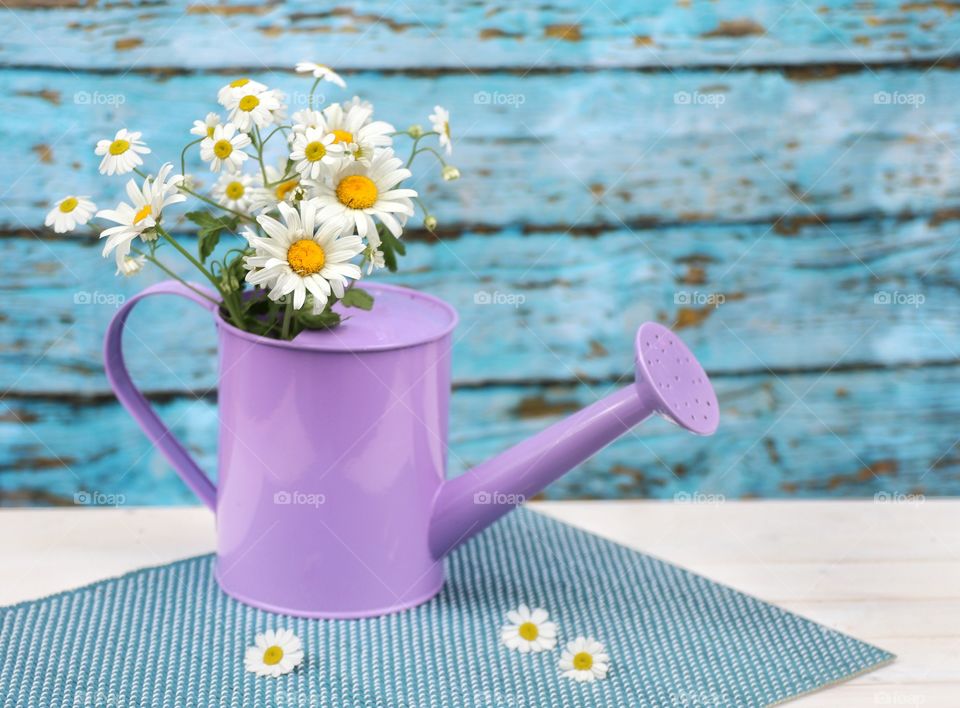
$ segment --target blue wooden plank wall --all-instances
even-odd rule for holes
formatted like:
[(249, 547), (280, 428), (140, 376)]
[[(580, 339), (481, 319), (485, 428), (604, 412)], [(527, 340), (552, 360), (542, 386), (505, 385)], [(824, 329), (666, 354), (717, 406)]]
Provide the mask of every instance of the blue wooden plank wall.
[[(373, 0), (337, 6), (313, 2), (5, 1), (0, 42), (1, 146), (0, 205), (0, 504), (73, 504), (78, 497), (151, 504), (191, 503), (191, 496), (114, 400), (102, 372), (99, 344), (115, 305), (160, 276), (116, 279), (92, 235), (57, 236), (42, 226), (52, 201), (69, 192), (89, 194), (103, 206), (117, 200), (119, 181), (98, 178), (91, 145), (120, 127), (143, 130), (156, 155), (173, 160), (191, 121), (214, 109), (216, 88), (242, 74), (293, 93), (307, 88), (289, 68), (308, 58), (339, 67), (354, 91), (376, 102), (379, 115), (402, 126), (423, 121), (436, 102), (451, 108), (461, 182), (451, 187), (429, 176), (419, 181), (442, 223), (438, 237), (414, 229), (404, 270), (390, 280), (441, 295), (463, 315), (455, 354), (450, 466), (456, 474), (614, 388), (632, 369), (631, 335), (640, 322), (653, 318), (680, 329), (715, 378), (725, 419), (716, 437), (698, 440), (655, 421), (617, 442), (547, 490), (550, 498), (865, 496), (960, 494), (960, 361), (960, 141), (957, 111), (960, 15), (954, 3), (826, 0), (817, 4), (724, 0), (712, 2), (631, 0), (412, 4)], [(128, 349), (135, 377), (198, 459), (212, 470), (216, 454), (215, 340), (205, 315), (179, 303), (149, 303), (132, 318)], [(508, 294), (512, 304), (478, 304), (482, 292)], [(327, 86), (329, 100), (350, 97)]]

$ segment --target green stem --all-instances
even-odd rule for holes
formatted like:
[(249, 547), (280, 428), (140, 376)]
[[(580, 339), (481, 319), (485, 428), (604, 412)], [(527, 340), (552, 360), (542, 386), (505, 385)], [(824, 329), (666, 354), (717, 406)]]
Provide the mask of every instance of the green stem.
[(180, 185), (178, 189), (212, 206), (233, 214), (240, 218), (252, 223), (256, 223), (254, 219), (248, 215), (218, 203), (191, 189)]
[(185, 174), (185, 158), (187, 150), (192, 146), (202, 142), (204, 138), (199, 138), (191, 142), (186, 145), (183, 149), (181, 153), (181, 175), (184, 176)]
[(266, 316), (267, 326), (260, 333), (261, 336), (266, 336), (270, 334), (277, 325), (279, 321), (277, 315), (279, 309), (275, 302), (271, 300), (269, 306), (268, 312)]
[(420, 141), (424, 136), (424, 134), (413, 139), (413, 142), (411, 146), (411, 153), (406, 163), (405, 167), (409, 168), (411, 165), (417, 152), (417, 149)]
[(427, 147), (420, 148), (414, 151), (407, 166), (411, 163), (414, 157), (418, 154), (425, 152), (430, 152), (434, 154), (441, 165), (445, 167), (447, 164), (445, 160), (441, 154), (435, 149), (431, 147), (427, 146)]
[(264, 184), (268, 182), (267, 174), (263, 158), (263, 143), (260, 132), (259, 127), (254, 125), (256, 137), (255, 147), (257, 148), (257, 159), (259, 163)]
[(267, 135), (263, 142), (265, 143), (269, 141), (273, 136), (276, 132), (287, 129), (291, 129), (293, 126), (279, 125)]
[(292, 179), (299, 177), (298, 173), (295, 172), (285, 176), (279, 180), (267, 183), (266, 187), (273, 187), (281, 184)]
[[(399, 136), (404, 135), (412, 137), (409, 130), (403, 131), (396, 131), (388, 134), (392, 137), (395, 137)], [(439, 135), (440, 133), (436, 131), (425, 131), (419, 135), (416, 139), (433, 135)]]
[(322, 80), (322, 77), (318, 77), (314, 82), (311, 88), (309, 100), (309, 107), (311, 110), (314, 108), (315, 98), (315, 92), (318, 86)]
[(292, 318), (293, 308), (293, 293), (287, 295), (286, 310), (285, 308), (281, 335), (282, 340), (289, 340), (289, 335), (290, 323)]
[(175, 239), (158, 225), (157, 232), (189, 261), (193, 265), (200, 271), (215, 288), (221, 296), (223, 305), (227, 308), (232, 322), (238, 327), (243, 328), (242, 323), (243, 321), (237, 308), (237, 304), (234, 297), (224, 291), (219, 281), (188, 251)]
[(157, 225), (156, 229), (159, 235), (160, 235), (177, 250), (193, 265), (211, 282), (222, 295), (219, 281), (206, 269), (200, 261), (196, 258), (163, 228)]
[(134, 251), (137, 255), (141, 255), (160, 269), (169, 276), (175, 279), (194, 292), (214, 304), (219, 305), (220, 303), (201, 290), (195, 287), (170, 269), (154, 256), (134, 249)]
[(429, 217), (429, 212), (426, 207), (422, 200), (421, 200), (419, 196), (412, 198), (417, 204), (420, 208), (425, 219), (428, 215)]

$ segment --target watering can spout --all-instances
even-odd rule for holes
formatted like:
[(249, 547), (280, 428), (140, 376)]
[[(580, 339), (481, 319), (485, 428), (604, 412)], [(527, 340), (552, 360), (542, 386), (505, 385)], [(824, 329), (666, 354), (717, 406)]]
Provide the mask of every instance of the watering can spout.
[(587, 407), (442, 485), (434, 501), (429, 543), (434, 557), (439, 558), (526, 500), (531, 498), (553, 481), (655, 413), (696, 434), (711, 435), (720, 423), (716, 395), (702, 367), (682, 341), (668, 329), (649, 321), (639, 328), (636, 338), (635, 382)]

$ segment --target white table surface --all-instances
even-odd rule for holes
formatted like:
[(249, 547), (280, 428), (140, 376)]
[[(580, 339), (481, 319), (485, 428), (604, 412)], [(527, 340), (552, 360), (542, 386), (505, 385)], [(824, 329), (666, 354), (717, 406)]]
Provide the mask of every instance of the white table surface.
[[(899, 659), (886, 667), (790, 703), (802, 708), (849, 706), (960, 706), (960, 500), (892, 501), (744, 501), (716, 503), (681, 503), (646, 501), (531, 503), (532, 508), (684, 567), (893, 652)], [(186, 508), (52, 509), (0, 511), (1, 605), (35, 598), (140, 568), (211, 551), (214, 545), (213, 515), (201, 507)]]

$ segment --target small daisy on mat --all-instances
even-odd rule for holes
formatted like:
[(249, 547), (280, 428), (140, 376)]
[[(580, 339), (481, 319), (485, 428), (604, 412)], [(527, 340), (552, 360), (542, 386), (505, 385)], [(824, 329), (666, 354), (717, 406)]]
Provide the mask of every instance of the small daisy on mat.
[(523, 652), (538, 652), (553, 649), (556, 645), (557, 628), (555, 623), (548, 620), (548, 611), (538, 608), (531, 610), (525, 605), (521, 605), (516, 609), (507, 613), (508, 624), (504, 625), (501, 630), (501, 639), (507, 647)]
[(290, 630), (286, 629), (276, 630), (269, 630), (256, 636), (255, 645), (247, 648), (244, 660), (245, 669), (258, 675), (276, 677), (290, 672), (302, 663), (304, 656), (300, 639)]
[(559, 661), (559, 666), (562, 676), (573, 679), (579, 682), (588, 682), (605, 678), (609, 668), (610, 659), (601, 643), (592, 638), (578, 637), (573, 641), (569, 642), (566, 646)]

